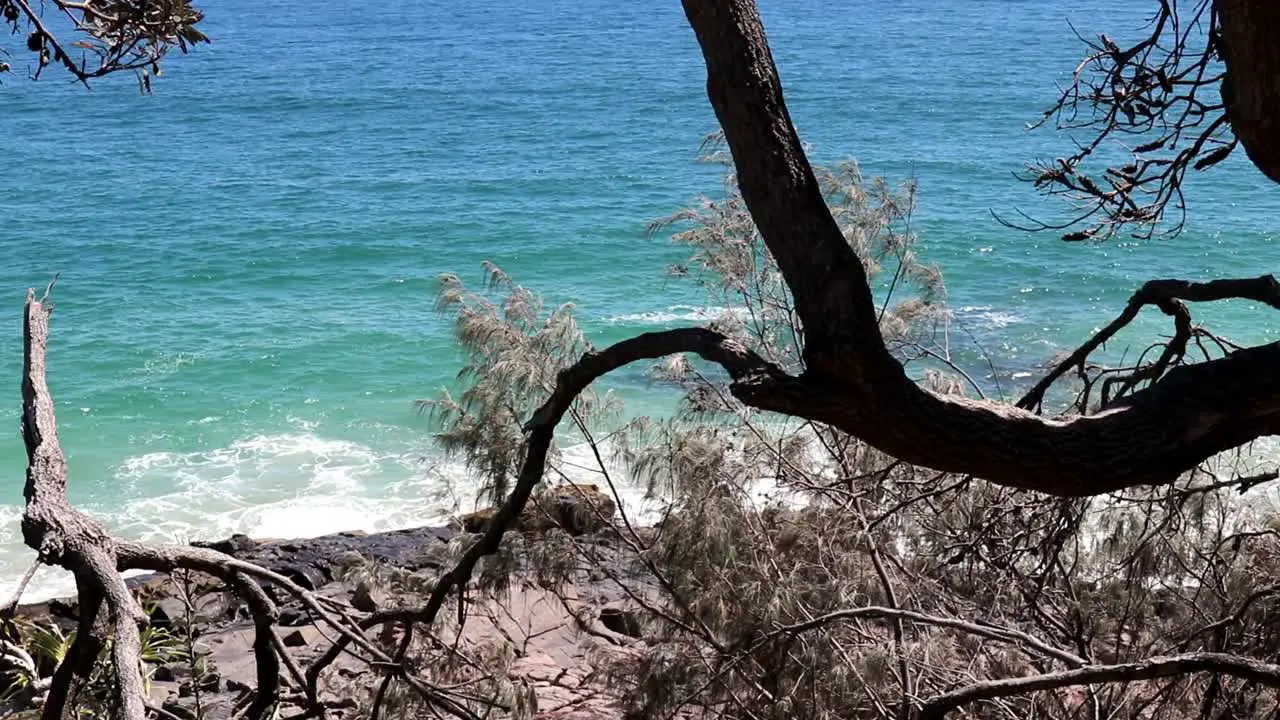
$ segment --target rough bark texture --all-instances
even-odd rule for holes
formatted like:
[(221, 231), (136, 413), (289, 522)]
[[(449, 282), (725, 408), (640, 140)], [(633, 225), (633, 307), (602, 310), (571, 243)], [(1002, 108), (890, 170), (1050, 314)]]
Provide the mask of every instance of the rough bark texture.
[(878, 332), (875, 307), (863, 267), (833, 221), (788, 115), (780, 82), (755, 5), (751, 0), (685, 0), (684, 7), (706, 58), (708, 93), (731, 150), (742, 193), (760, 232), (795, 297), (804, 332), (806, 374), (774, 391), (738, 395), (755, 406), (824, 422), (841, 429), (904, 461), (943, 471), (971, 474), (1002, 484), (1066, 496), (1096, 494), (1136, 485), (1168, 483), (1209, 457), (1280, 429), (1280, 378), (1272, 370), (1280, 360), (1280, 343), (1243, 350), (1219, 360), (1176, 370), (1155, 385), (1087, 418), (1049, 419), (1010, 405), (940, 395), (918, 387), (890, 355)]
[(1130, 682), (1205, 672), (1221, 674), (1246, 679), (1268, 687), (1280, 687), (1280, 666), (1242, 657), (1215, 653), (1191, 653), (1172, 657), (1156, 657), (1133, 663), (1105, 666), (1091, 666), (1060, 672), (976, 683), (929, 700), (920, 710), (917, 720), (941, 720), (950, 712), (965, 704), (983, 700), (1089, 684), (1117, 682)]
[[(259, 688), (248, 717), (268, 718), (277, 704), (279, 692), (279, 660), (272, 642), (276, 608), (253, 578), (264, 579), (298, 595), (307, 593), (288, 579), (208, 549), (166, 546), (149, 547), (114, 539), (98, 522), (71, 506), (67, 499), (67, 464), (58, 440), (53, 401), (45, 378), (50, 306), (29, 291), (25, 312), (22, 431), (29, 459), (25, 490), (26, 504), (22, 525), (25, 542), (38, 552), (42, 563), (61, 566), (74, 574), (79, 598), (80, 616), (76, 640), (54, 675), (42, 713), (43, 720), (69, 720), (80, 717), (76, 702), (104, 648), (109, 648), (114, 695), (110, 710), (112, 720), (144, 720), (147, 710), (141, 671), (139, 626), (147, 619), (121, 576), (120, 570), (192, 568), (223, 578), (245, 598), (254, 617), (258, 633), (254, 648), (259, 668)], [(310, 607), (319, 617), (327, 616), (313, 601)]]
[(1222, 54), (1227, 70), (1222, 87), (1222, 93), (1233, 132), (1239, 139), (1251, 161), (1272, 180), (1280, 183), (1280, 58), (1280, 4), (1272, 0), (1216, 0), (1215, 5), (1219, 20)]
[(24, 539), (46, 563), (59, 565), (73, 572), (81, 599), (80, 630), (67, 658), (56, 673), (42, 717), (48, 720), (74, 717), (74, 700), (89, 676), (106, 637), (112, 637), (111, 652), (116, 681), (117, 699), (111, 716), (119, 720), (140, 720), (145, 714), (139, 651), (139, 623), (144, 617), (117, 570), (114, 541), (98, 523), (69, 505), (66, 494), (66, 461), (58, 441), (53, 403), (47, 384), (45, 364), (47, 347), (49, 307), (29, 291), (24, 326), (24, 351), (22, 432), (30, 460), (24, 493), (27, 502), (22, 524)]

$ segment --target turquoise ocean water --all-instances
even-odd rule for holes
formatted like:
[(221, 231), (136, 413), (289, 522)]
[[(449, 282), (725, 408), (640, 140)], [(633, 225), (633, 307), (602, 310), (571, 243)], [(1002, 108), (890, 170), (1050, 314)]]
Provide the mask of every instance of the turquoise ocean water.
[[(491, 259), (554, 302), (571, 301), (597, 343), (708, 314), (696, 292), (664, 280), (664, 267), (682, 256), (662, 237), (647, 237), (644, 224), (719, 186), (717, 171), (694, 162), (701, 137), (715, 128), (697, 46), (676, 2), (578, 1), (383, 2), (355, 7), (282, 0), (204, 2), (212, 45), (171, 61), (149, 97), (128, 77), (82, 89), (53, 75), (36, 84), (11, 76), (0, 87), (0, 319), (0, 376), (11, 380), (0, 399), (0, 595), (6, 595), (31, 558), (18, 531), (25, 458), (18, 432), (23, 292), (60, 272), (49, 365), (75, 501), (124, 534), (163, 541), (228, 535), (299, 536), (351, 528), (380, 529), (437, 520), (471, 497), (464, 472), (437, 459), (414, 401), (450, 381), (460, 361), (446, 321), (432, 311), (435, 276), (449, 270), (478, 283), (482, 261)], [(1082, 54), (1068, 27), (1124, 35), (1141, 25), (1152, 4), (1144, 0), (913, 0), (891, 3), (760, 0), (794, 117), (820, 162), (856, 156), (867, 172), (920, 181), (917, 230), (947, 279), (957, 326), (981, 341), (1007, 385), (1108, 320), (1145, 278), (1259, 274), (1276, 269), (1280, 192), (1238, 158), (1192, 182), (1189, 229), (1174, 241), (1077, 246), (999, 226), (990, 210), (1061, 210), (1010, 175), (1037, 157), (1067, 154), (1064, 138), (1026, 131)], [(1204, 315), (1235, 340), (1274, 340), (1272, 316), (1236, 304)], [(634, 371), (616, 379), (642, 407), (662, 405)], [(45, 572), (30, 598), (65, 589), (66, 578)], [(962, 359), (990, 383), (997, 379), (972, 354)]]

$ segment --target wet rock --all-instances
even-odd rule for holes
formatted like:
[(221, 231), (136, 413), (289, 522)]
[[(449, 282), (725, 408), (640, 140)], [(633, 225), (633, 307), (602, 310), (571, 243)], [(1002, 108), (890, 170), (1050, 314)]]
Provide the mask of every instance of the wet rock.
[(219, 673), (211, 671), (199, 679), (198, 683), (194, 678), (185, 681), (179, 684), (178, 689), (178, 698), (185, 698), (194, 696), (197, 685), (202, 694), (211, 693), (218, 693), (224, 688), (223, 679)]
[(303, 564), (292, 564), (282, 569), (280, 573), (301, 587), (308, 590), (316, 590), (332, 580), (319, 567)]
[(200, 714), (194, 701), (194, 698), (169, 698), (164, 701), (161, 707), (166, 712), (173, 716), (182, 720), (197, 720)]
[(259, 544), (247, 535), (237, 533), (227, 539), (213, 542), (203, 541), (196, 541), (191, 543), (192, 546), (215, 550), (231, 556), (239, 557), (243, 553), (251, 551)]
[(451, 523), (451, 527), (461, 532), (476, 534), (486, 532), (490, 522), (497, 512), (497, 507), (490, 507), (456, 517)]
[(280, 608), (279, 615), (277, 622), (281, 627), (296, 627), (310, 624), (311, 620), (309, 613), (299, 604), (294, 603)]
[(177, 698), (169, 698), (161, 705), (162, 709), (176, 717), (188, 720), (220, 719), (233, 717), (234, 712), (233, 699), (227, 696), (205, 695), (198, 700), (193, 696), (185, 696)]
[(596, 484), (567, 484), (555, 487), (555, 491), (534, 501), (542, 512), (537, 512), (532, 517), (538, 518), (538, 522), (550, 521), (572, 535), (579, 535), (596, 532), (606, 527), (615, 515), (617, 508), (613, 498), (601, 491)]
[(79, 611), (78, 598), (65, 598), (49, 600), (46, 605), (49, 614), (56, 617), (78, 621), (79, 617)]
[(425, 527), (368, 535), (357, 533), (344, 533), (305, 540), (282, 542), (264, 542), (237, 556), (247, 561), (256, 563), (287, 576), (304, 587), (315, 589), (334, 580), (342, 557), (355, 553), (372, 560), (409, 570), (438, 569), (445, 563), (444, 545), (456, 535), (456, 531), (441, 527)]
[(162, 664), (156, 666), (153, 672), (153, 679), (160, 682), (175, 682), (182, 678), (190, 677), (190, 669), (187, 664), (180, 662)]

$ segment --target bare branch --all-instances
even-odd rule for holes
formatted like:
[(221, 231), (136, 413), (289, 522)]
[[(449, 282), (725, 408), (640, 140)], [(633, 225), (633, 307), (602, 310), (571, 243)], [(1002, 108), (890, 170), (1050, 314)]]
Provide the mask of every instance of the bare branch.
[[(45, 717), (58, 717), (63, 711), (63, 704), (74, 696), (73, 679), (86, 680), (102, 644), (100, 632), (112, 636), (113, 669), (119, 699), (111, 714), (117, 720), (142, 720), (145, 714), (138, 625), (144, 617), (117, 570), (114, 544), (103, 528), (95, 521), (71, 507), (66, 498), (66, 462), (58, 441), (53, 404), (46, 378), (49, 307), (28, 291), (24, 331), (23, 409), (22, 428), (29, 460), (25, 492), (27, 503), (22, 522), (24, 539), (47, 562), (59, 564), (74, 573), (82, 604), (81, 630), (68, 657), (58, 668), (45, 709)], [(99, 606), (106, 625), (98, 627)]]
[(1202, 364), (1177, 366), (1148, 387), (1112, 403), (1095, 415), (1048, 420), (1015, 406), (937, 394), (913, 383), (887, 349), (876, 322), (877, 313), (864, 268), (834, 222), (790, 120), (756, 7), (748, 0), (685, 0), (685, 9), (707, 60), (709, 94), (733, 155), (741, 191), (762, 237), (796, 299), (795, 308), (804, 329), (805, 374), (785, 386), (785, 397), (775, 392), (739, 398), (756, 407), (821, 422), (847, 432), (892, 457), (940, 471), (973, 475), (1004, 485), (1067, 496), (1092, 495), (1138, 485), (1170, 483), (1209, 457), (1280, 430), (1280, 381), (1270, 369), (1280, 358), (1280, 344), (1243, 349)]
[(929, 615), (913, 611), (886, 607), (871, 606), (832, 612), (800, 623), (777, 628), (769, 635), (807, 632), (841, 620), (868, 619), (902, 619), (918, 624), (949, 628), (992, 640), (1026, 647), (1046, 657), (1054, 658), (1075, 669), (1088, 664), (1085, 660), (1073, 654), (1054, 647), (1020, 630), (978, 624), (958, 619)]
[(1216, 653), (1191, 653), (1183, 655), (1151, 658), (1140, 662), (1103, 666), (1093, 666), (1053, 673), (975, 683), (926, 701), (918, 714), (918, 720), (942, 720), (949, 712), (969, 703), (1041, 691), (1092, 684), (1146, 680), (1204, 672), (1216, 673), (1244, 679), (1269, 687), (1280, 687), (1280, 666), (1238, 656)]

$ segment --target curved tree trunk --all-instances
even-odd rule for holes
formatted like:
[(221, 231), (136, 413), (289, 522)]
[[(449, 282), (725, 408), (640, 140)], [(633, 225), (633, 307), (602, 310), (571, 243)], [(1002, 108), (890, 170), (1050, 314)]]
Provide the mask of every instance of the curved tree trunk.
[(1273, 0), (1214, 0), (1221, 36), (1221, 51), (1227, 70), (1222, 87), (1223, 98), (1234, 134), (1238, 137), (1251, 161), (1271, 180), (1280, 183), (1280, 57), (1280, 3)]
[[(804, 330), (806, 373), (793, 382), (733, 389), (749, 405), (829, 423), (904, 461), (944, 471), (972, 474), (998, 483), (1061, 495), (1096, 494), (1136, 485), (1169, 483), (1207, 458), (1280, 429), (1280, 343), (1240, 351), (1224, 358), (1175, 370), (1159, 382), (1096, 415), (1057, 420), (1044, 418), (1010, 405), (938, 395), (916, 385), (889, 353), (879, 333), (875, 306), (861, 262), (843, 238), (829, 210), (791, 122), (759, 15), (753, 0), (684, 0), (684, 8), (706, 58), (708, 92), (732, 153), (742, 194), (763, 238), (791, 289)], [(1279, 308), (1275, 280), (1267, 277), (1247, 281)], [(1206, 299), (1200, 287), (1179, 297), (1193, 301)], [(1256, 151), (1280, 139), (1268, 136)]]

